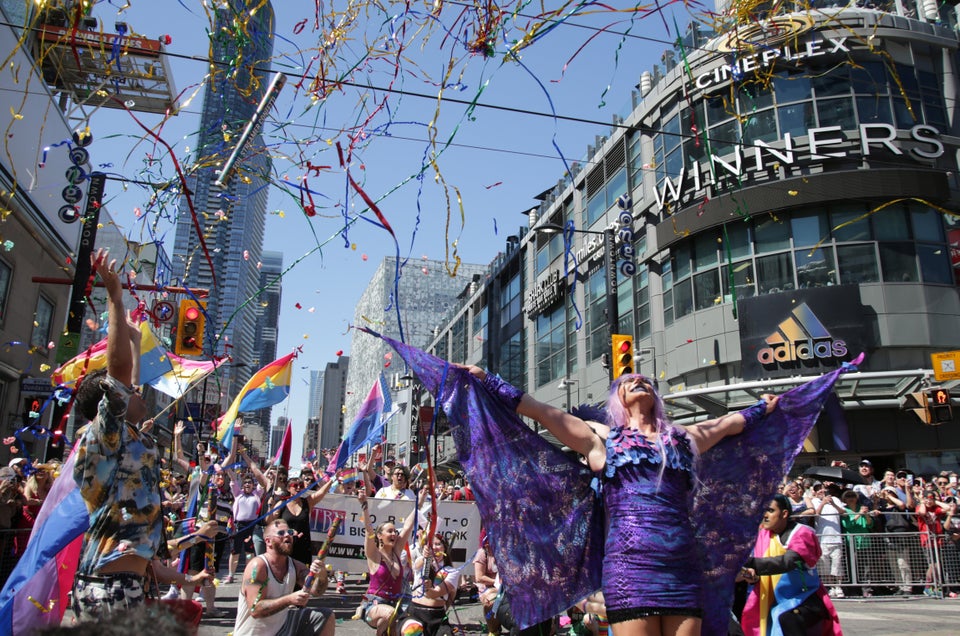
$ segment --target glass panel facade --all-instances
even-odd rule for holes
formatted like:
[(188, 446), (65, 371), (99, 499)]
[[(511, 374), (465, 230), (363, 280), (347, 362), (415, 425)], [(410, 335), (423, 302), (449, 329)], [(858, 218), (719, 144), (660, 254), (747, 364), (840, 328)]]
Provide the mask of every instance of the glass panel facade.
[(879, 282), (878, 262), (875, 245), (872, 244), (837, 246), (837, 254), (840, 280), (840, 284), (854, 284)]
[(792, 260), (789, 253), (756, 258), (757, 278), (760, 294), (777, 293), (784, 291), (790, 291), (794, 289)]
[(880, 251), (880, 260), (883, 273), (883, 281), (888, 282), (918, 282), (918, 273), (914, 245), (910, 243), (881, 243), (879, 247)]

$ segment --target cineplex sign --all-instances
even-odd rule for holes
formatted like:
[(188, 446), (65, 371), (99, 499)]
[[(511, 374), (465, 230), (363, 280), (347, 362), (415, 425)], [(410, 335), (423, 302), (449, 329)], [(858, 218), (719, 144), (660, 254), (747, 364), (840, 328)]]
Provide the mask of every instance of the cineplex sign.
[(707, 152), (705, 163), (709, 172), (705, 173), (700, 161), (685, 162), (676, 178), (665, 178), (662, 186), (654, 191), (660, 212), (667, 203), (679, 203), (686, 193), (698, 191), (710, 184), (719, 185), (720, 178), (726, 175), (734, 177), (739, 181), (753, 173), (764, 171), (771, 160), (783, 166), (834, 158), (843, 158), (857, 153), (864, 158), (876, 151), (884, 151), (899, 156), (908, 155), (927, 160), (940, 158), (946, 150), (938, 130), (931, 125), (919, 124), (909, 129), (909, 151), (902, 146), (905, 139), (898, 139), (898, 131), (893, 125), (880, 123), (862, 124), (854, 131), (844, 131), (839, 125), (807, 129), (805, 133), (806, 143), (797, 145), (789, 132), (778, 142), (754, 141), (752, 146), (734, 146), (733, 152), (720, 157)]
[[(722, 65), (696, 76), (691, 80), (692, 90), (702, 91), (731, 80), (740, 80), (745, 75), (772, 67), (779, 61), (795, 65), (819, 58), (844, 55), (856, 50), (866, 50), (870, 48), (865, 40), (859, 40), (847, 35), (827, 35), (821, 32), (806, 33), (814, 27), (814, 20), (809, 16), (781, 16), (764, 22), (745, 25), (712, 42), (714, 48), (723, 53), (729, 53), (732, 59), (730, 63)], [(874, 36), (870, 43), (875, 48), (878, 43)]]

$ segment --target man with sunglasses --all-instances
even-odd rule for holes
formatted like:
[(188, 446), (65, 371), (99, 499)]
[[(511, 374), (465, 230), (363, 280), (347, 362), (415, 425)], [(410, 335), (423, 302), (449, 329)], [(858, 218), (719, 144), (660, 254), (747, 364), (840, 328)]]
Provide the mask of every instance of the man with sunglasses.
[(410, 473), (408, 467), (397, 464), (394, 467), (390, 474), (391, 481), (389, 485), (379, 489), (374, 496), (375, 498), (394, 499), (400, 499), (416, 501), (416, 496), (409, 486), (409, 479)]
[[(291, 557), (296, 531), (292, 530), (284, 520), (274, 520), (266, 526), (264, 536), (266, 551), (247, 564), (238, 598), (238, 610), (233, 632), (234, 636), (272, 636), (279, 633), (306, 634), (333, 636), (335, 628), (333, 612), (327, 609), (306, 609), (309, 598), (322, 595), (327, 590), (328, 576), (323, 559), (314, 559), (309, 567)], [(304, 588), (308, 574), (313, 578), (309, 588)]]

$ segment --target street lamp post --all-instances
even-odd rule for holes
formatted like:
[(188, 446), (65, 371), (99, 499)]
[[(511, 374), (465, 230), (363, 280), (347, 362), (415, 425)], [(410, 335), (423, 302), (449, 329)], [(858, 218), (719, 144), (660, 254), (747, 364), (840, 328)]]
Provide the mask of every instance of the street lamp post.
[[(547, 234), (557, 234), (568, 230), (574, 233), (598, 235), (604, 236), (604, 244), (603, 259), (607, 293), (605, 310), (608, 329), (608, 343), (618, 331), (619, 327), (618, 298), (618, 285), (615, 252), (615, 244), (616, 234), (614, 229), (606, 228), (602, 231), (568, 228), (552, 223), (547, 223), (534, 228), (533, 232), (541, 232)], [(608, 376), (611, 384), (613, 380), (613, 366), (612, 361), (608, 366)]]

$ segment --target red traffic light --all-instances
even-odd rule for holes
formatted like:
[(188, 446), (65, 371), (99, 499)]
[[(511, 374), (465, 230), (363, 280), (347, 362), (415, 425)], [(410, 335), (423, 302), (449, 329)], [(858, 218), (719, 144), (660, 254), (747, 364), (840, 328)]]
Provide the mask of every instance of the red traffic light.
[(631, 347), (631, 343), (629, 340), (625, 340), (620, 343), (619, 348), (619, 353), (626, 353), (630, 351)]
[(186, 309), (184, 313), (184, 317), (188, 320), (196, 320), (201, 316), (200, 312), (198, 308), (194, 306), (191, 306)]

